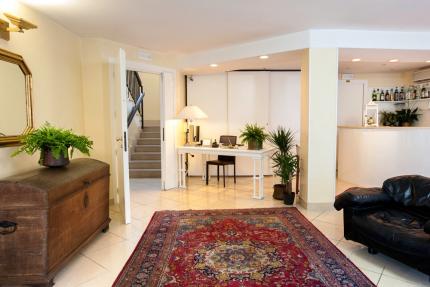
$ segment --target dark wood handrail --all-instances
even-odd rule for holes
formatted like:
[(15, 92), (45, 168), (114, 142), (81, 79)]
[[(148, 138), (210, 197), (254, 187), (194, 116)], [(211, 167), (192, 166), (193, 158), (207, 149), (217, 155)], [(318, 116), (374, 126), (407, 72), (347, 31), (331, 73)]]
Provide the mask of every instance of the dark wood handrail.
[(138, 72), (129, 70), (127, 70), (127, 75), (126, 79), (127, 87), (129, 93), (133, 99), (134, 105), (131, 111), (128, 116), (127, 121), (129, 127), (137, 111), (139, 111), (141, 118), (142, 123), (141, 128), (143, 129), (144, 125), (143, 104), (143, 98), (145, 94), (143, 91), (143, 86)]
[[(135, 115), (138, 110), (140, 109), (142, 102), (143, 104), (144, 93), (145, 95), (144, 91), (138, 98), (137, 101), (129, 114), (127, 120), (127, 126), (129, 127), (132, 122)], [(143, 121), (142, 123), (142, 130), (143, 128)]]

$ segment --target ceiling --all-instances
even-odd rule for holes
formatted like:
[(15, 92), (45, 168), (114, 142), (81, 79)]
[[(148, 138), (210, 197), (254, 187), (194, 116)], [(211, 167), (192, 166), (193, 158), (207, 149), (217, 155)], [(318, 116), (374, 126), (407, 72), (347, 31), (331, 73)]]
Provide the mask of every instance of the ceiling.
[(40, 11), (81, 36), (104, 38), (150, 50), (162, 52), (188, 53), (223, 47), (289, 33), (312, 29), (351, 29), (374, 30), (416, 31), (430, 31), (430, 0), (414, 0), (412, 5), (410, 0), (391, 0), (387, 1), (375, 0), (348, 1), (342, 0), (211, 0), (63, 0), (20, 0), (24, 3)]
[[(416, 50), (398, 50), (376, 49), (339, 49), (339, 73), (375, 73), (398, 72), (414, 70), (430, 66), (426, 61), (430, 61), (430, 51)], [(213, 68), (209, 66), (203, 66), (185, 70), (186, 74), (205, 74), (244, 69), (257, 69), (261, 70), (284, 69), (295, 70), (301, 68), (302, 51), (294, 51), (292, 52), (286, 52), (269, 55), (269, 59), (259, 59), (259, 57), (247, 58), (221, 63), (217, 63), (218, 67)], [(398, 59), (399, 61), (395, 63), (389, 63), (390, 59)], [(355, 58), (360, 58), (361, 62), (351, 62)]]

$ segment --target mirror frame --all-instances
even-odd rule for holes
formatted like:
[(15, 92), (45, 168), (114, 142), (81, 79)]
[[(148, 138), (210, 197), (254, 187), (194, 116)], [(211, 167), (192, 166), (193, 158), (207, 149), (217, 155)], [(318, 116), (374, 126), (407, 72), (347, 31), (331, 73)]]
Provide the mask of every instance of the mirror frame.
[(20, 145), (20, 141), (23, 135), (25, 135), (32, 131), (34, 127), (33, 122), (32, 99), (32, 75), (30, 70), (26, 64), (22, 56), (8, 51), (6, 50), (0, 49), (0, 61), (8, 62), (19, 66), (25, 77), (26, 111), (26, 127), (22, 133), (23, 134), (13, 135), (0, 136), (0, 147)]

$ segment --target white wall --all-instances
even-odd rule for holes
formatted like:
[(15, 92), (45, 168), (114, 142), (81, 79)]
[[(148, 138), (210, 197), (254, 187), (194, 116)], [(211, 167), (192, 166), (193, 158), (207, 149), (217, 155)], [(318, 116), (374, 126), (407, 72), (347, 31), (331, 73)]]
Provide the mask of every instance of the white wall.
[[(269, 130), (281, 125), (296, 132), (296, 138), (299, 142), (300, 128), (300, 72), (230, 72), (207, 75), (193, 76), (193, 80), (188, 80), (188, 105), (198, 105), (208, 115), (207, 119), (198, 121), (196, 124), (201, 126), (201, 138), (218, 139), (220, 135), (230, 134), (238, 136), (238, 143), (240, 132), (246, 123), (257, 123)], [(237, 174), (242, 175), (252, 175), (252, 162), (245, 158), (237, 158)], [(190, 157), (190, 175), (200, 175), (202, 170), (201, 156)], [(270, 174), (271, 170), (268, 160), (265, 165), (265, 173)]]
[[(200, 139), (219, 139), (219, 136), (228, 133), (228, 121), (227, 88), (227, 73), (219, 73), (221, 74), (201, 75), (193, 76), (192, 82), (189, 77), (187, 82), (188, 96), (188, 104), (198, 106), (208, 115), (207, 119), (196, 121), (191, 124), (200, 125)], [(189, 167), (189, 175), (200, 175), (202, 170), (201, 159), (201, 155), (197, 155), (194, 157), (189, 157), (190, 162)]]
[(145, 94), (144, 101), (144, 121), (160, 121), (160, 83), (161, 79), (159, 74), (147, 73), (139, 73), (142, 83)]
[[(0, 48), (22, 55), (33, 75), (33, 101), (34, 123), (37, 128), (47, 121), (56, 126), (73, 129), (76, 133), (84, 133), (83, 115), (80, 55), (81, 43), (80, 38), (43, 15), (15, 1), (9, 1), (10, 5), (0, 5), (0, 15), (6, 12), (22, 17), (38, 25), (38, 29), (26, 31), (25, 33), (12, 33), (10, 41), (0, 40)], [(31, 159), (26, 154), (10, 159), (10, 155), (15, 148), (0, 148), (0, 178), (14, 174), (37, 167), (38, 155), (34, 155)], [(7, 4), (3, 0), (0, 4)], [(92, 133), (87, 135), (92, 137)]]
[(354, 80), (367, 80), (369, 88), (393, 87), (408, 86), (412, 84), (413, 80), (412, 81), (413, 74), (410, 70), (406, 72), (382, 73), (358, 73), (354, 74)]

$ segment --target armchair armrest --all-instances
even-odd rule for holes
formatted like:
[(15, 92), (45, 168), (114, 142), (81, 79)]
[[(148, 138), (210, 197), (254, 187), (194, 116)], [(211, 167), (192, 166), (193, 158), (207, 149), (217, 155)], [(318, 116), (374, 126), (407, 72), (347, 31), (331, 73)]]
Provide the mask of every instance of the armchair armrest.
[(336, 196), (334, 206), (336, 210), (340, 210), (346, 207), (363, 206), (369, 206), (380, 203), (386, 202), (390, 202), (391, 198), (380, 188), (364, 188), (354, 187), (348, 189), (342, 193)]
[(426, 233), (430, 234), (430, 220), (428, 220), (424, 226), (424, 230)]

